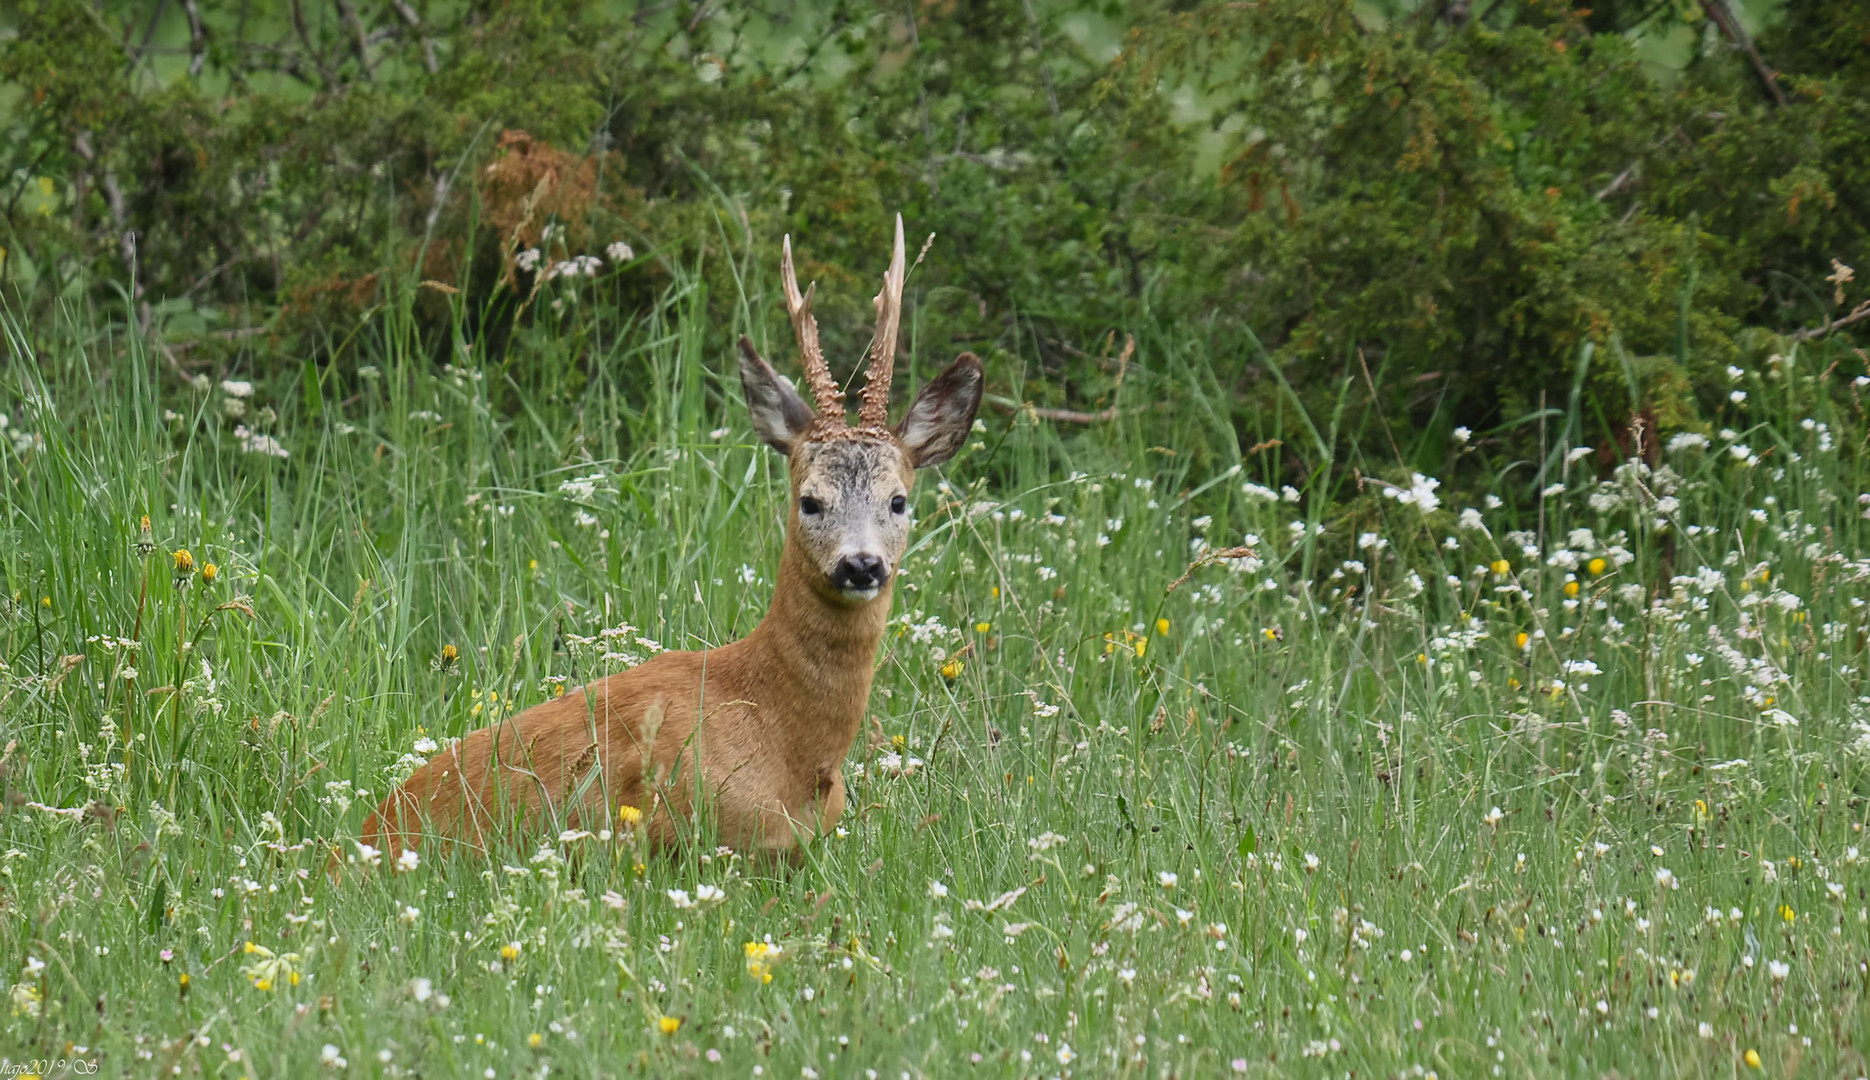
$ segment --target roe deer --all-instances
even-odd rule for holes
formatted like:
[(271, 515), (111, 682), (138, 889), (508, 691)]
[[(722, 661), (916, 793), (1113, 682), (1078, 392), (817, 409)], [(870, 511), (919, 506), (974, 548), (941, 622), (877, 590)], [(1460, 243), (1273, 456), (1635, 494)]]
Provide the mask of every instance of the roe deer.
[(877, 315), (857, 426), (847, 424), (843, 397), (820, 350), (810, 288), (800, 295), (788, 236), (783, 247), (780, 279), (816, 411), (741, 337), (740, 376), (754, 427), (763, 441), (789, 458), (791, 501), (775, 591), (768, 615), (746, 638), (711, 650), (667, 653), (466, 736), (413, 773), (363, 824), (362, 841), (394, 856), (429, 839), (438, 847), (460, 843), (480, 846), (527, 829), (601, 826), (625, 806), (637, 807), (652, 845), (669, 845), (706, 800), (723, 842), (749, 854), (796, 856), (798, 845), (835, 825), (845, 805), (842, 762), (862, 723), (909, 524), (906, 499), (916, 469), (945, 462), (965, 442), (982, 396), (980, 360), (965, 352), (922, 390), (894, 430), (886, 419), (906, 269), (902, 220), (897, 216), (891, 263), (875, 303)]

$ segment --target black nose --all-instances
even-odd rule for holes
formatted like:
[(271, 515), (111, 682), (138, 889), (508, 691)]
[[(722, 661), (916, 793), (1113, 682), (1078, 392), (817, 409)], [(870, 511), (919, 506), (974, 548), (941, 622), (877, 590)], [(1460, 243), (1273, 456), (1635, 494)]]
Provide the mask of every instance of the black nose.
[(888, 578), (889, 572), (882, 558), (868, 553), (842, 557), (832, 572), (831, 578), (834, 585), (840, 589), (859, 590), (880, 587)]

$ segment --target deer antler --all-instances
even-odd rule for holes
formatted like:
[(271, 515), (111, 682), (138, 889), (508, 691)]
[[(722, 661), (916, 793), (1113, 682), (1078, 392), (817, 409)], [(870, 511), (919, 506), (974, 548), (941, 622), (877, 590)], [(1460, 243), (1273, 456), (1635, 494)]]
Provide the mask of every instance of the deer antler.
[(861, 396), (860, 427), (887, 430), (890, 392), (906, 272), (906, 258), (902, 217), (899, 213), (896, 217), (893, 251), (889, 268), (884, 277), (883, 287), (874, 300), (877, 312), (877, 326), (870, 350), (865, 386)]
[(798, 287), (790, 242), (789, 233), (782, 244), (781, 275), (787, 310), (802, 356), (802, 366), (821, 422), (834, 423), (841, 426), (845, 423), (843, 394), (830, 373), (820, 346), (815, 318), (810, 311), (816, 283), (812, 283), (802, 296)]

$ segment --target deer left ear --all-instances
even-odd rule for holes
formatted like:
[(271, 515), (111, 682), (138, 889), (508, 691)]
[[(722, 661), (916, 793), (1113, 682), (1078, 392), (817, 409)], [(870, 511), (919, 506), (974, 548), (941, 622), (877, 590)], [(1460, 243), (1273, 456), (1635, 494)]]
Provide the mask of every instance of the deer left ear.
[(764, 442), (782, 454), (788, 454), (794, 442), (813, 422), (814, 415), (788, 379), (776, 373), (758, 353), (747, 337), (740, 338), (740, 372), (743, 389), (755, 430)]
[(945, 370), (922, 389), (895, 430), (896, 435), (910, 454), (912, 465), (917, 468), (938, 465), (952, 457), (965, 442), (982, 399), (984, 378), (980, 360), (973, 353), (963, 353)]

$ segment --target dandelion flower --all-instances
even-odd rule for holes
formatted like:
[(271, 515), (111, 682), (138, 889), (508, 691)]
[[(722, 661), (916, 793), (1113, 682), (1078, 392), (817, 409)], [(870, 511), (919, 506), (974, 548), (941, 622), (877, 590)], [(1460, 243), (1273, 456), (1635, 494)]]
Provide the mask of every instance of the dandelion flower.
[(639, 808), (628, 805), (621, 805), (618, 810), (619, 823), (628, 828), (633, 828), (640, 824), (643, 816)]
[(178, 548), (172, 554), (174, 574), (179, 578), (185, 578), (193, 573), (195, 569), (195, 561), (191, 552), (185, 548)]
[(219, 568), (215, 563), (210, 562), (203, 565), (201, 571), (201, 579), (205, 585), (212, 585), (218, 580)]
[(509, 942), (501, 947), (500, 951), (500, 955), (503, 961), (510, 962), (517, 960), (521, 953), (521, 945), (517, 942)]
[(678, 1017), (662, 1016), (658, 1022), (658, 1030), (665, 1035), (674, 1035), (682, 1025), (682, 1020)]
[(1760, 1055), (1756, 1049), (1749, 1048), (1744, 1055), (1744, 1060), (1747, 1066), (1756, 1070), (1762, 1068), (1762, 1061)]
[(527, 1045), (533, 1049), (538, 1049), (544, 1041), (542, 1033), (538, 1032), (532, 1032), (527, 1037)]
[(1590, 559), (1590, 561), (1587, 565), (1588, 572), (1594, 576), (1602, 575), (1607, 568), (1607, 563), (1605, 559), (1601, 557)]
[(431, 666), (434, 670), (444, 673), (451, 673), (457, 669), (460, 657), (459, 649), (454, 644), (444, 644)]
[(1164, 636), (1168, 636), (1170, 629), (1170, 621), (1165, 617), (1156, 619), (1155, 627), (1158, 634)]
[(957, 679), (964, 669), (964, 662), (957, 657), (950, 660), (941, 667), (940, 674), (943, 679), (951, 683)]

